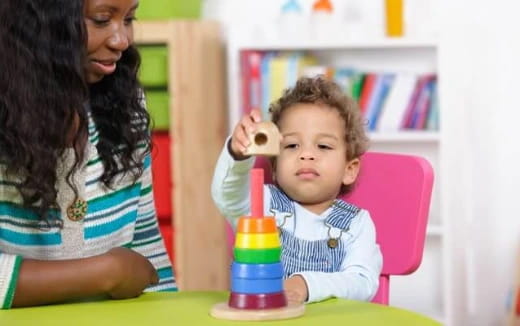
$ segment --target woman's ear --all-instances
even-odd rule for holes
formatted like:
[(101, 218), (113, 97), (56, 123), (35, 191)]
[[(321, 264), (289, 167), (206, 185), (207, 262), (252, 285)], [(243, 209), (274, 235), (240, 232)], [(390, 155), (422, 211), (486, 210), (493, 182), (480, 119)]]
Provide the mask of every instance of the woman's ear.
[(347, 162), (346, 166), (345, 167), (344, 175), (342, 180), (344, 185), (349, 185), (355, 182), (356, 179), (358, 175), (360, 167), (360, 160), (357, 158)]

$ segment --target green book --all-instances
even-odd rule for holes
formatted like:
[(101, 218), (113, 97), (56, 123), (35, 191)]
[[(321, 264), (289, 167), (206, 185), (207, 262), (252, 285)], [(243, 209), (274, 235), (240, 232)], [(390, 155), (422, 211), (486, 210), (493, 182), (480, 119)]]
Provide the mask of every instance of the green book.
[(365, 76), (365, 74), (361, 73), (357, 73), (352, 76), (351, 87), (351, 95), (353, 99), (359, 102), (359, 97), (360, 99), (363, 84)]

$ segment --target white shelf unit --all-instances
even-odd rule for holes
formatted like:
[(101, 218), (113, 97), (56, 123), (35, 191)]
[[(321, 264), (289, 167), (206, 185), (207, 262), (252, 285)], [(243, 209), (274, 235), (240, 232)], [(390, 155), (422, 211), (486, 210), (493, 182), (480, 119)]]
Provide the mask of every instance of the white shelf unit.
[[(276, 40), (271, 42), (264, 40), (255, 41), (250, 38), (235, 38), (231, 35), (228, 39), (227, 55), (228, 77), (228, 98), (230, 107), (229, 124), (231, 129), (240, 118), (240, 52), (246, 50), (273, 51), (296, 50), (304, 50), (317, 57), (320, 64), (342, 67), (349, 66), (368, 71), (404, 72), (425, 73), (438, 72), (437, 40), (387, 39), (376, 39), (350, 42), (342, 39), (321, 41), (304, 40), (299, 42)], [(400, 131), (392, 133), (370, 133), (372, 151), (379, 151), (414, 154), (428, 158), (435, 170), (435, 181), (423, 260), (419, 269), (412, 275), (391, 278), (390, 304), (430, 316), (444, 324), (449, 325), (449, 317), (446, 310), (447, 294), (445, 265), (448, 261), (445, 245), (445, 228), (441, 214), (440, 189), (438, 182), (440, 174), (439, 154), (441, 143), (441, 132), (421, 131)]]
[(437, 44), (435, 40), (431, 39), (416, 39), (394, 38), (382, 38), (367, 40), (352, 40), (324, 39), (318, 40), (314, 39), (286, 40), (276, 39), (278, 40), (269, 40), (261, 39), (257, 41), (252, 41), (250, 37), (246, 40), (240, 41), (240, 47), (244, 49), (269, 50), (295, 50), (299, 49), (306, 50), (318, 49), (316, 50), (339, 49), (343, 49), (347, 48), (352, 49), (369, 49), (400, 48), (435, 48)]

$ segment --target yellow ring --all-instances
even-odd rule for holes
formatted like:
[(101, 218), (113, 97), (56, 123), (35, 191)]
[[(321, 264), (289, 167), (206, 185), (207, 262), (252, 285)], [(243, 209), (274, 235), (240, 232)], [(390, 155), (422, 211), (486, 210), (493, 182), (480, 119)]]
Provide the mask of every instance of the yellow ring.
[(235, 246), (236, 248), (253, 249), (273, 248), (280, 247), (280, 242), (279, 237), (277, 232), (273, 233), (236, 233)]

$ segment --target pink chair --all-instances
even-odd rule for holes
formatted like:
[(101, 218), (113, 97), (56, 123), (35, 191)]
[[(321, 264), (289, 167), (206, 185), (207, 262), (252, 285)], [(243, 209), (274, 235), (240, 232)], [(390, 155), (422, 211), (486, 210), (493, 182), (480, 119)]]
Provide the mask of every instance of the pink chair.
[(407, 275), (413, 273), (419, 266), (422, 260), (433, 181), (433, 170), (429, 162), (423, 158), (409, 155), (368, 152), (362, 158), (361, 171), (353, 191), (341, 198), (369, 211), (376, 227), (377, 239), (383, 255), (383, 265), (378, 292), (372, 301), (387, 305), (389, 301), (389, 289), (390, 275)]
[[(377, 235), (376, 241), (380, 246), (383, 257), (383, 267), (380, 277), (380, 284), (377, 293), (372, 302), (388, 305), (389, 301), (389, 289), (390, 275), (407, 275), (413, 273), (419, 266), (422, 260), (433, 181), (433, 170), (429, 162), (423, 158), (410, 155), (370, 152), (362, 156), (361, 171), (354, 189), (348, 194), (340, 197), (345, 200), (369, 211), (375, 224)], [(263, 158), (257, 161), (256, 167), (263, 167), (266, 171), (266, 183), (270, 182), (270, 174), (268, 165)], [(230, 249), (233, 244), (233, 232), (228, 228)]]

